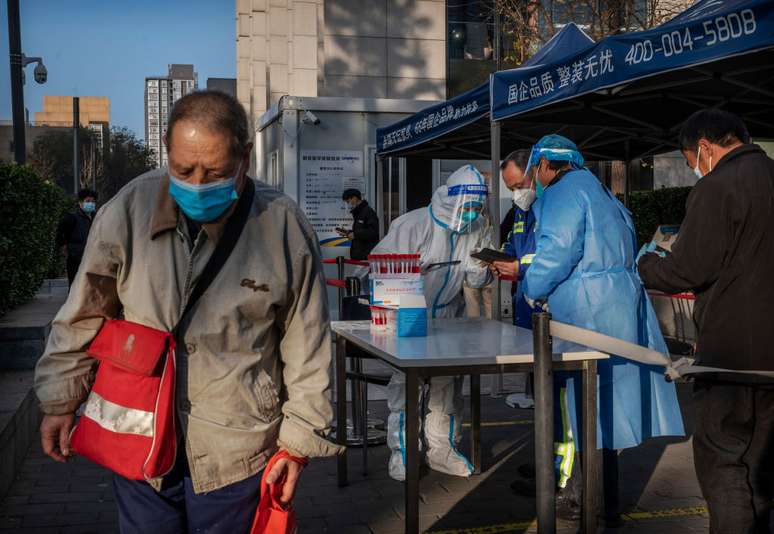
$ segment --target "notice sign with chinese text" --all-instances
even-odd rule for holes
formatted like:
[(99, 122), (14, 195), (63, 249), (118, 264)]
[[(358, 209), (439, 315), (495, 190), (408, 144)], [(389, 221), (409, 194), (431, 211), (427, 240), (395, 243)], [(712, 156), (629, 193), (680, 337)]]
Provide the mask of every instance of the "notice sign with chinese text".
[(343, 190), (352, 188), (357, 189), (365, 196), (366, 186), (362, 151), (316, 150), (302, 150), (300, 166), (301, 178), (300, 204), (302, 209), (318, 235), (318, 240), (322, 246), (349, 246), (349, 241), (338, 234), (336, 228), (352, 229), (352, 218), (342, 199)]

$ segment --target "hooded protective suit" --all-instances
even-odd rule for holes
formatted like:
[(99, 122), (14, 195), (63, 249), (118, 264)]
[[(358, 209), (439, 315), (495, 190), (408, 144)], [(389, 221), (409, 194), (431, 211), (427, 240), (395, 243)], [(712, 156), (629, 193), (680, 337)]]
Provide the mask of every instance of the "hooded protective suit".
[[(612, 336), (668, 353), (653, 308), (636, 271), (636, 235), (629, 212), (590, 171), (579, 168), (583, 161), (579, 153), (573, 155), (574, 144), (559, 136), (550, 136), (563, 139), (569, 146), (549, 146), (550, 150), (566, 148), (568, 152), (546, 150), (534, 158), (535, 166), (541, 158), (571, 162), (574, 169), (557, 176), (534, 205), (538, 222), (536, 255), (524, 281), (524, 293), (532, 300), (548, 302), (553, 319)], [(649, 437), (685, 434), (674, 384), (666, 382), (662, 368), (640, 364), (614, 356), (598, 363), (598, 442), (603, 448), (618, 449), (633, 447)], [(573, 436), (579, 437), (575, 405), (579, 403), (573, 378), (568, 378), (566, 390)]]
[[(423, 273), (430, 264), (460, 260), (460, 264), (430, 270), (423, 275), (424, 291), (430, 315), (434, 318), (448, 318), (461, 316), (465, 302), (461, 294), (463, 282), (474, 288), (484, 287), (490, 280), (488, 270), (470, 257), (470, 253), (489, 245), (491, 228), (483, 215), (472, 216), (485, 206), (487, 190), (483, 177), (472, 165), (467, 165), (452, 173), (446, 184), (435, 190), (430, 208), (421, 208), (407, 213), (391, 223), (389, 232), (372, 253), (419, 253)], [(463, 377), (434, 377), (429, 386), (428, 411), (424, 421), (425, 436), (428, 447), (426, 459), (432, 469), (452, 475), (469, 476), (472, 472), (472, 464), (455, 448), (461, 438), (461, 418), (463, 406), (461, 391)], [(392, 450), (389, 466), (390, 477), (399, 480), (405, 479), (405, 382), (403, 373), (395, 371), (387, 388), (390, 413), (388, 420), (388, 445)]]

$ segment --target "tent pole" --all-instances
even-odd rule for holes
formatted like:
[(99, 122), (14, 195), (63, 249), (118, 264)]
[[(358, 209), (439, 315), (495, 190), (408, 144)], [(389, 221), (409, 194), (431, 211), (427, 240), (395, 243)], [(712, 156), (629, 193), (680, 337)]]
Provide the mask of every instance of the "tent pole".
[[(500, 213), (500, 140), (501, 124), (490, 117), (491, 141), (491, 191), (489, 197), (489, 210), (490, 212), (494, 243), (499, 250), (501, 244), (500, 241), (499, 229), (501, 220)], [(496, 280), (493, 286), (492, 311), (492, 318), (495, 320), (501, 320), (501, 309), (500, 282)]]
[(392, 222), (392, 198), (393, 172), (392, 174), (393, 157), (389, 157), (388, 162), (388, 178), (387, 176), (388, 184), (388, 195), (387, 200), (388, 212), (385, 218), (389, 217), (389, 222), (388, 224)]
[(384, 199), (382, 198), (384, 191), (383, 186), (384, 172), (383, 168), (384, 162), (383, 157), (376, 155), (376, 189), (375, 193), (372, 197), (372, 201), (376, 203), (377, 214), (379, 222), (379, 232), (380, 240), (384, 235)]
[(630, 141), (628, 138), (625, 142), (625, 162), (624, 185), (624, 204), (627, 209), (631, 208), (630, 207), (630, 196), (631, 192), (630, 167), (631, 162), (630, 155)]

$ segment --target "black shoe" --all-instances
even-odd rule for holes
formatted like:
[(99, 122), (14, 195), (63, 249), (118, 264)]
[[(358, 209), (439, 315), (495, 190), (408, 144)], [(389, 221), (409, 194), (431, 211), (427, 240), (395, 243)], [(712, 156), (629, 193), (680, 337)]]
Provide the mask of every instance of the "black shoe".
[(536, 480), (536, 471), (535, 464), (531, 463), (526, 463), (518, 466), (517, 471), (518, 474), (525, 479), (532, 480)]
[(581, 518), (581, 506), (572, 499), (564, 495), (561, 492), (556, 495), (556, 516), (561, 519), (568, 521), (579, 521)]

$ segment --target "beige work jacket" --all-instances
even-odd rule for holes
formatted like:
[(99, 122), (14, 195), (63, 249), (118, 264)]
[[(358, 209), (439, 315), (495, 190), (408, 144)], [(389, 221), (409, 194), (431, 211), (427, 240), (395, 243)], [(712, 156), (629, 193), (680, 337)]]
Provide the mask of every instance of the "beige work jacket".
[[(195, 492), (211, 491), (257, 474), (280, 445), (303, 457), (333, 456), (341, 449), (326, 439), (333, 414), (328, 396), (331, 341), (325, 286), (316, 235), (293, 200), (255, 180), (255, 200), (245, 228), (228, 261), (197, 304), (194, 315), (178, 336), (176, 407)], [(97, 363), (84, 352), (106, 318), (121, 318), (171, 332), (182, 314), (185, 302), (213, 251), (233, 207), (216, 222), (204, 224), (198, 236), (189, 236), (188, 228), (168, 190), (169, 178), (162, 169), (137, 177), (99, 210), (92, 226), (82, 263), (67, 300), (54, 320), (44, 355), (36, 365), (35, 388), (44, 414), (72, 413), (87, 399)]]

